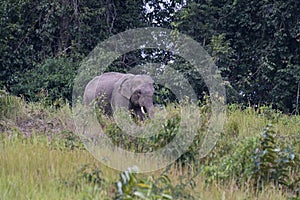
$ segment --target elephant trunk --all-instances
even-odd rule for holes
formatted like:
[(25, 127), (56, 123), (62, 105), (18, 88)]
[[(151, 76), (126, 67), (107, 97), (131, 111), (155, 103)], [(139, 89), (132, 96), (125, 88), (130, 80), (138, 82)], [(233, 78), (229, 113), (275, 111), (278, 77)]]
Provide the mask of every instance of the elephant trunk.
[(149, 118), (153, 118), (154, 116), (154, 107), (152, 104), (149, 108), (148, 106), (147, 114), (148, 113)]
[(142, 115), (142, 118), (149, 117), (149, 118), (153, 118), (154, 116), (154, 107), (153, 102), (152, 95), (147, 95), (140, 97), (138, 101), (138, 105), (139, 104)]
[(154, 107), (152, 103), (150, 104), (146, 104), (138, 106), (137, 110), (136, 111), (138, 112), (136, 112), (138, 116), (139, 116), (141, 120), (143, 120), (147, 117), (152, 118), (154, 117)]

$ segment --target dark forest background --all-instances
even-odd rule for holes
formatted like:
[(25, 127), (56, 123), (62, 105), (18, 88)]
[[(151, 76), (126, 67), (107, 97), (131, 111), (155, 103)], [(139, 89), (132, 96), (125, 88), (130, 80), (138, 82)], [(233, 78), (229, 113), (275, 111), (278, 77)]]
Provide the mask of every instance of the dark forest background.
[[(294, 0), (190, 0), (184, 1), (142, 0), (50, 0), (2, 0), (0, 8), (0, 89), (4, 89), (15, 95), (21, 96), (30, 101), (37, 101), (46, 96), (51, 102), (61, 99), (71, 100), (73, 81), (80, 63), (97, 44), (113, 35), (129, 29), (141, 27), (162, 27), (171, 29), (188, 35), (203, 45), (214, 59), (227, 86), (228, 101), (254, 105), (270, 105), (287, 113), (298, 113), (299, 109), (300, 71), (300, 0)], [(126, 71), (129, 67), (141, 63), (141, 57), (136, 53), (124, 56), (111, 67), (117, 71)], [(204, 90), (201, 84), (192, 84), (200, 96)], [(165, 62), (165, 53), (156, 58), (156, 62)], [(182, 63), (178, 62), (173, 65), (176, 70), (181, 70)], [(190, 81), (197, 81), (199, 77), (191, 76)]]

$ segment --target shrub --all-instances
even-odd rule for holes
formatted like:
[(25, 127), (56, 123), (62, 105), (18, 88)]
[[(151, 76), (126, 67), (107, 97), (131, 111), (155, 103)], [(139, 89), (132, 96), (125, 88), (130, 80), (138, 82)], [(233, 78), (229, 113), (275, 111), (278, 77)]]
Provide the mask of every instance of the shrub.
[(187, 192), (184, 187), (180, 187), (180, 185), (173, 186), (170, 180), (167, 175), (163, 174), (156, 178), (152, 177), (154, 176), (149, 176), (145, 178), (140, 178), (137, 173), (138, 171), (137, 167), (133, 167), (120, 174), (120, 180), (116, 183), (116, 187), (117, 191), (115, 199), (119, 200), (120, 199), (124, 200), (128, 199), (151, 199), (155, 200), (166, 199), (164, 200), (171, 199), (194, 199), (192, 195)]
[(70, 102), (71, 100), (73, 81), (76, 74), (76, 69), (78, 68), (78, 64), (74, 63), (71, 58), (63, 57), (59, 57), (57, 58), (51, 58), (46, 60), (41, 64), (39, 64), (34, 68), (28, 71), (18, 78), (18, 83), (11, 87), (12, 93), (25, 96), (24, 97), (28, 100), (38, 101), (42, 100), (47, 101), (49, 105), (56, 100), (61, 99), (68, 99)]
[(249, 137), (237, 143), (236, 145), (234, 144), (236, 141), (231, 142), (231, 144), (225, 144), (225, 146), (219, 143), (216, 149), (211, 153), (214, 154), (202, 169), (202, 171), (206, 178), (206, 184), (210, 183), (215, 180), (219, 182), (219, 181), (224, 183), (229, 180), (233, 179), (239, 184), (246, 183), (250, 180), (253, 173), (254, 167), (254, 150), (256, 147), (258, 142), (256, 137)]
[[(273, 183), (276, 187), (283, 186), (287, 187), (291, 189), (295, 189), (300, 182), (299, 168), (300, 162), (300, 155), (295, 152), (286, 142), (282, 140), (284, 138), (278, 136), (271, 128), (270, 124), (264, 130), (260, 138), (259, 144), (255, 151), (255, 167), (253, 176), (259, 189), (266, 183)], [(295, 174), (298, 174), (296, 179), (294, 179)]]
[[(249, 137), (239, 141), (233, 141), (230, 148), (227, 149), (228, 151), (217, 159), (215, 158), (208, 161), (205, 166), (201, 167), (202, 172), (206, 178), (206, 183), (210, 183), (214, 181), (225, 183), (233, 179), (238, 185), (249, 184), (260, 190), (265, 186), (271, 184), (281, 188), (285, 188), (296, 192), (299, 188), (300, 178), (299, 174), (300, 156), (290, 145), (288, 140), (283, 140), (283, 137), (279, 137), (269, 124), (259, 136)], [(211, 154), (221, 155), (217, 151), (222, 151), (219, 144)]]
[[(97, 109), (97, 116), (99, 121), (101, 125), (104, 130), (105, 134), (109, 136), (114, 144), (128, 150), (135, 152), (145, 152), (154, 151), (164, 146), (170, 142), (175, 136), (178, 131), (180, 121), (179, 108), (178, 104), (176, 109), (173, 105), (170, 105), (164, 109), (169, 111), (167, 113), (161, 112), (157, 112), (156, 115), (161, 115), (165, 114), (167, 115), (164, 123), (161, 123), (161, 121), (152, 122), (151, 130), (146, 130), (152, 133), (149, 137), (135, 137), (124, 132), (118, 125), (118, 124), (110, 120), (106, 117)], [(147, 124), (147, 121), (143, 122), (136, 122), (139, 127), (138, 123), (142, 123), (139, 125)], [(122, 118), (127, 118), (126, 112)], [(146, 134), (144, 131), (140, 134)]]

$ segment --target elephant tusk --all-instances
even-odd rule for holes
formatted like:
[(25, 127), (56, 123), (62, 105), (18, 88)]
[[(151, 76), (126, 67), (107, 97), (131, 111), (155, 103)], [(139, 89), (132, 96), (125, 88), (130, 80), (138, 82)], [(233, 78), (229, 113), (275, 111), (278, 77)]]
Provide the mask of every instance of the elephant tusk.
[(143, 106), (141, 108), (142, 113), (145, 115), (146, 113)]

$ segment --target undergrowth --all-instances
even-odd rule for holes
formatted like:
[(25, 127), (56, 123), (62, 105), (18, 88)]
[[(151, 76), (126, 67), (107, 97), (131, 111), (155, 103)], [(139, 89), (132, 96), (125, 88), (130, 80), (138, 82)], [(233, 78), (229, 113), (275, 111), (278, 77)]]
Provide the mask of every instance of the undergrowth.
[[(74, 128), (70, 106), (66, 102), (57, 107), (49, 107), (42, 103), (27, 103), (21, 99), (1, 92), (0, 103), (0, 199), (43, 199), (47, 197), (54, 199), (196, 199), (235, 199), (239, 196), (247, 199), (299, 199), (300, 188), (300, 145), (299, 128), (300, 120), (299, 116), (289, 116), (268, 107), (263, 107), (256, 109), (249, 107), (243, 109), (238, 105), (229, 105), (224, 129), (213, 151), (203, 158), (199, 159), (199, 151), (209, 120), (210, 104), (202, 104), (198, 107), (203, 119), (198, 125), (196, 136), (188, 149), (176, 162), (165, 169), (155, 173), (141, 174), (131, 168), (124, 172), (120, 173), (115, 170), (109, 169), (93, 158), (86, 150), (80, 139), (74, 132)], [(120, 129), (111, 119), (100, 117), (102, 127), (115, 144), (133, 152), (149, 152), (162, 147), (174, 138), (178, 132), (179, 123), (182, 119), (180, 112), (182, 105), (167, 105), (163, 111), (157, 110), (158, 115), (162, 112), (167, 113), (165, 120), (159, 127), (154, 127), (158, 132), (148, 138), (137, 138), (126, 135)]]

